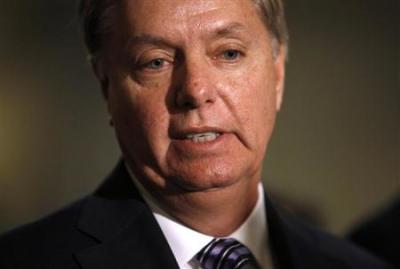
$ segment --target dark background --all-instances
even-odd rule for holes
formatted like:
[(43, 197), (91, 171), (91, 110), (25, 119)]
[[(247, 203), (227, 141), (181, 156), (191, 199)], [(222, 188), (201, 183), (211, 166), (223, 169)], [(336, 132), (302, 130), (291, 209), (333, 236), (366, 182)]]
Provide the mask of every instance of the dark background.
[[(315, 215), (324, 228), (341, 235), (355, 223), (386, 204), (400, 192), (400, 111), (399, 0), (299, 1), (290, 0), (286, 3), (290, 37), (290, 59), (288, 63), (285, 99), (267, 155), (264, 176), (267, 188), (291, 206), (305, 207)], [(0, 232), (42, 216), (93, 190), (113, 167), (120, 155), (112, 130), (108, 125), (106, 109), (99, 89), (86, 60), (85, 51), (78, 31), (75, 1), (18, 0), (0, 2)]]

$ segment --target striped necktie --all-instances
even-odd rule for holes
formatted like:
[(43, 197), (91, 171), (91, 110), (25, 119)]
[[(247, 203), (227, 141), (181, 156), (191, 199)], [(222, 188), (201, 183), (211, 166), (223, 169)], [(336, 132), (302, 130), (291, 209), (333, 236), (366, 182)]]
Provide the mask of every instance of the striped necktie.
[(215, 238), (208, 244), (197, 254), (196, 258), (200, 263), (203, 269), (260, 269), (260, 268), (250, 250), (242, 244), (234, 239), (230, 238)]

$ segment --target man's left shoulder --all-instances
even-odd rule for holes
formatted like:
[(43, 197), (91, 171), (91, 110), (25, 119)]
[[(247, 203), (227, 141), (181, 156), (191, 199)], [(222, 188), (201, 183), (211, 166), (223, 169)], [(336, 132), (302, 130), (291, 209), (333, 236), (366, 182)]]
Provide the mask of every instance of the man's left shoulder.
[(289, 219), (291, 220), (285, 220), (286, 224), (290, 231), (291, 243), (295, 251), (296, 255), (303, 256), (303, 260), (307, 256), (311, 259), (315, 259), (316, 263), (324, 266), (323, 268), (363, 269), (387, 269), (392, 268), (376, 257), (354, 245), (350, 242), (346, 240), (338, 238), (326, 232), (297, 220)]

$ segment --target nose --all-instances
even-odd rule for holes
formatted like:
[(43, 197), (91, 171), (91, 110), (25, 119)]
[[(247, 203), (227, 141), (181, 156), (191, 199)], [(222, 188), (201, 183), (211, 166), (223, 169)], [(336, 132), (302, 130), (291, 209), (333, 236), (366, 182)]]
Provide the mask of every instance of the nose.
[(177, 88), (176, 97), (176, 104), (178, 108), (183, 109), (189, 110), (193, 109), (197, 109), (204, 106), (210, 105), (214, 103), (216, 99), (216, 90), (215, 86), (212, 81), (214, 76), (210, 71), (210, 67), (206, 64), (204, 64), (199, 61), (193, 61), (191, 62), (187, 61), (184, 65), (179, 75), (180, 77), (180, 82)]

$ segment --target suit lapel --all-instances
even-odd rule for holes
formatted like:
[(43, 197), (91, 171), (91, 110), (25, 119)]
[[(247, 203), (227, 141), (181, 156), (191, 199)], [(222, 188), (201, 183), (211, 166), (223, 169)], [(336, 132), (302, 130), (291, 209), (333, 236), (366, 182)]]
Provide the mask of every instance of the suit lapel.
[(93, 196), (89, 198), (83, 207), (78, 224), (78, 229), (86, 235), (94, 239), (96, 244), (76, 253), (75, 256), (83, 269), (116, 268), (178, 268), (177, 263), (169, 246), (158, 224), (154, 218), (151, 211), (143, 201), (131, 180), (123, 164), (119, 164), (107, 181), (99, 188)]

